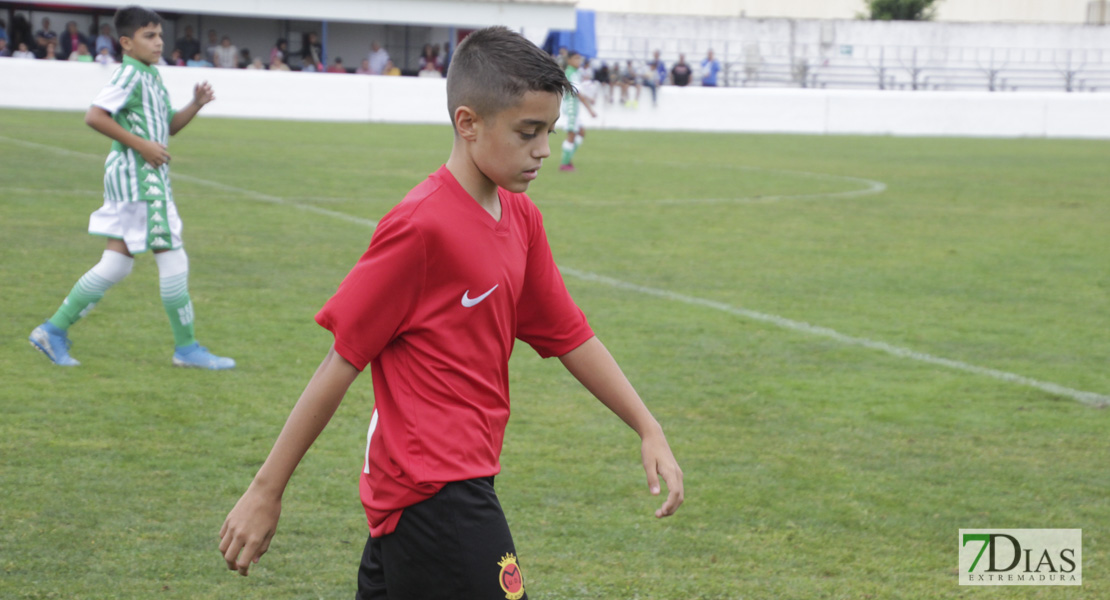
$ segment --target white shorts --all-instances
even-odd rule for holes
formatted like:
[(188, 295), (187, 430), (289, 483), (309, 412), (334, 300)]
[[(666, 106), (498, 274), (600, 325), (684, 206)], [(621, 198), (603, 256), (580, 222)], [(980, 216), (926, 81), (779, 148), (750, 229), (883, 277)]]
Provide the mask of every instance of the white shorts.
[(168, 230), (168, 237), (170, 244), (165, 250), (177, 249), (183, 246), (182, 235), (183, 225), (173, 201), (161, 200), (166, 203), (165, 208), (167, 223), (163, 224), (149, 222), (150, 203), (145, 201), (131, 202), (116, 202), (105, 200), (104, 205), (91, 214), (88, 230), (90, 234), (123, 240), (131, 254), (137, 254), (149, 250), (152, 233), (161, 233), (157, 228), (162, 227)]

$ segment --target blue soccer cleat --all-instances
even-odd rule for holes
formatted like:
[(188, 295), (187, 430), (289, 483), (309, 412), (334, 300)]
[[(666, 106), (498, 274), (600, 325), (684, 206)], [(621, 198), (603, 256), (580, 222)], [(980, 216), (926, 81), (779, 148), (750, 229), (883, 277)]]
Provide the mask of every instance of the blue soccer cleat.
[(196, 342), (189, 346), (176, 348), (172, 361), (174, 366), (215, 370), (224, 370), (234, 368), (236, 364), (234, 359), (214, 355)]
[(68, 350), (71, 345), (66, 332), (46, 321), (32, 331), (29, 337), (31, 345), (48, 357), (51, 361), (60, 366), (77, 366), (81, 363), (69, 355)]

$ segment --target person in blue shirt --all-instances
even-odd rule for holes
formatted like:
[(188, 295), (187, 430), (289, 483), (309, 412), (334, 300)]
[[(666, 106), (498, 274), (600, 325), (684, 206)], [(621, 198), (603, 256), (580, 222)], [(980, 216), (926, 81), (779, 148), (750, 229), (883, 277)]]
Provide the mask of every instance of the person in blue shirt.
[(668, 75), (667, 70), (663, 62), (660, 58), (660, 51), (656, 49), (653, 53), (653, 59), (646, 64), (642, 77), (644, 86), (650, 89), (652, 96), (653, 106), (657, 101), (657, 88), (665, 83)]
[(701, 62), (702, 80), (702, 86), (715, 87), (718, 85), (718, 74), (721, 68), (719, 62), (714, 57), (714, 51), (710, 49), (705, 60)]

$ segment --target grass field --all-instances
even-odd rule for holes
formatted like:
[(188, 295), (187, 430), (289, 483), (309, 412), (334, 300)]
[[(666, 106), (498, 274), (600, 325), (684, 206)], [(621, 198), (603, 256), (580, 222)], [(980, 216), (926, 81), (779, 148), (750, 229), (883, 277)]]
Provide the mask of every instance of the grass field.
[[(664, 426), (686, 474), (687, 502), (673, 519), (654, 520), (633, 434), (582, 389), (556, 361), (542, 361), (522, 343), (512, 360), (514, 404), (497, 485), (518, 545), (530, 597), (538, 599), (761, 599), (1110, 598), (1110, 475), (1106, 467), (1110, 412), (1095, 406), (1110, 397), (1110, 209), (1107, 193), (1110, 142), (671, 134), (593, 131), (577, 157), (578, 173), (559, 173), (551, 160), (532, 189), (571, 292)], [(0, 112), (0, 598), (350, 599), (366, 529), (356, 490), (372, 396), (369, 376), (359, 380), (291, 483), (272, 550), (245, 580), (227, 571), (216, 549), (219, 525), (264, 458), (292, 405), (331, 342), (312, 318), (368, 244), (374, 222), (448, 155), (449, 128), (199, 119), (173, 141), (174, 190), (184, 221), (200, 342), (240, 361), (232, 373), (195, 372), (170, 367), (172, 337), (159, 300), (154, 260), (141, 256), (133, 273), (71, 332), (80, 368), (57, 369), (25, 341), (99, 256), (103, 241), (85, 234), (88, 213), (98, 207), (105, 142), (72, 113)], [(1082, 528), (1084, 584), (1081, 588), (958, 587), (957, 534), (959, 528)]]

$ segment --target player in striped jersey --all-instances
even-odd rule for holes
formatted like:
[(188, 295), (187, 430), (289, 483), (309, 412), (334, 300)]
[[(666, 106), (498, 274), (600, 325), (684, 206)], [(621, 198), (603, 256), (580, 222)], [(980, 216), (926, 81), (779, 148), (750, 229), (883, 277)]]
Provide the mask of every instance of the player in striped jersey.
[(565, 95), (562, 100), (561, 111), (567, 133), (566, 139), (562, 145), (561, 171), (575, 171), (572, 160), (574, 154), (584, 140), (585, 130), (581, 122), (580, 108), (584, 108), (589, 111), (592, 116), (597, 116), (589, 99), (579, 93), (579, 89), (582, 84), (582, 77), (580, 71), (583, 59), (583, 55), (572, 51), (569, 55), (565, 72), (566, 77), (574, 87), (575, 93)]
[(181, 238), (182, 224), (175, 207), (169, 173), (168, 140), (194, 118), (201, 108), (215, 98), (207, 82), (195, 86), (193, 102), (180, 111), (172, 110), (169, 95), (155, 66), (163, 50), (161, 16), (137, 5), (121, 8), (115, 15), (115, 24), (124, 52), (123, 62), (89, 108), (84, 122), (114, 141), (104, 167), (104, 205), (90, 216), (89, 233), (107, 238), (107, 247), (98, 263), (80, 278), (55, 314), (31, 333), (31, 344), (60, 366), (74, 366), (80, 363), (69, 355), (68, 328), (92, 309), (110, 287), (131, 273), (135, 253), (153, 251), (159, 272), (161, 297), (173, 331), (175, 346), (173, 365), (211, 369), (228, 369), (236, 366), (233, 359), (213, 355), (195, 339), (193, 306), (188, 291), (188, 261)]

